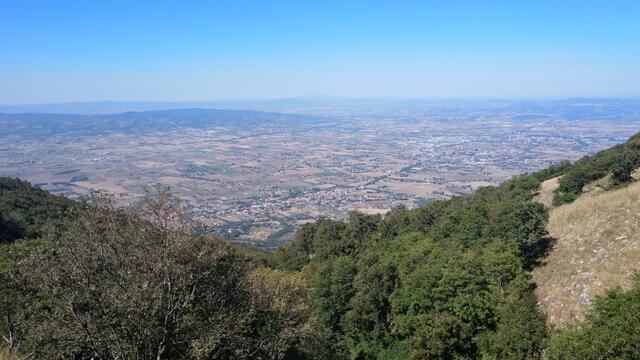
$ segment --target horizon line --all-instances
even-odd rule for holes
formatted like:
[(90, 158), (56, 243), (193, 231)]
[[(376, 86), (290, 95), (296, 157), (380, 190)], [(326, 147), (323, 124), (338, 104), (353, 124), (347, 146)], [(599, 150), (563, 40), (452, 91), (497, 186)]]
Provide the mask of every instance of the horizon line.
[(617, 100), (640, 101), (640, 95), (636, 96), (561, 96), (501, 97), (497, 96), (477, 97), (455, 97), (389, 96), (384, 95), (376, 96), (345, 96), (323, 95), (301, 95), (299, 96), (267, 97), (239, 97), (219, 98), (200, 100), (123, 100), (106, 99), (86, 100), (55, 101), (45, 102), (13, 103), (0, 103), (0, 107), (41, 106), (81, 104), (114, 104), (118, 103), (161, 104), (203, 104), (221, 102), (240, 102), (257, 101), (261, 102), (280, 101), (289, 101), (302, 100), (319, 102), (337, 100), (349, 101), (376, 100), (399, 101), (439, 101), (443, 102), (450, 101), (472, 102), (495, 101), (507, 101), (511, 102), (524, 101), (551, 101), (574, 100)]

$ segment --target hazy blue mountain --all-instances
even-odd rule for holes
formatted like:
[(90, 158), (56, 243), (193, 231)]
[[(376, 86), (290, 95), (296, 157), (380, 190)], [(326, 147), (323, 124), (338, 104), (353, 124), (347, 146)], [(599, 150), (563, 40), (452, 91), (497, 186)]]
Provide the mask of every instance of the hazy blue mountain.
[(92, 135), (110, 132), (122, 132), (127, 133), (171, 130), (177, 128), (205, 128), (217, 126), (246, 127), (269, 124), (275, 126), (290, 126), (317, 121), (320, 117), (242, 110), (190, 109), (173, 109), (169, 110), (138, 112), (126, 112), (118, 114), (88, 115), (64, 114), (41, 114), (31, 113), (9, 114), (0, 114), (0, 135), (6, 135), (17, 134), (29, 137), (41, 137), (60, 133), (84, 135)]
[[(306, 97), (270, 100), (230, 100), (224, 103), (225, 110), (211, 109), (214, 105), (223, 103), (120, 102), (115, 101), (21, 106), (0, 106), (0, 135), (18, 134), (30, 137), (40, 137), (60, 133), (83, 134), (98, 134), (108, 132), (135, 132), (162, 131), (181, 127), (202, 128), (217, 126), (228, 126), (243, 127), (260, 125), (281, 126), (300, 125), (324, 119), (323, 115), (330, 115), (348, 121), (349, 115), (364, 115), (372, 119), (394, 119), (400, 121), (412, 121), (426, 117), (442, 121), (468, 120), (501, 117), (524, 121), (553, 118), (576, 121), (584, 120), (635, 121), (640, 120), (640, 99), (573, 99), (538, 101), (500, 100), (481, 101), (373, 98)], [(161, 110), (113, 112), (124, 109), (150, 109), (165, 108)], [(86, 114), (100, 110), (103, 114)], [(249, 110), (233, 110), (234, 108), (253, 109)], [(30, 109), (38, 112), (22, 112)], [(197, 103), (204, 107), (194, 108)], [(8, 110), (16, 113), (1, 113)]]
[(134, 111), (155, 111), (177, 109), (226, 109), (308, 114), (336, 114), (351, 113), (392, 115), (405, 112), (427, 112), (431, 115), (438, 117), (469, 115), (480, 118), (486, 116), (510, 116), (523, 120), (528, 120), (553, 116), (571, 120), (606, 119), (613, 120), (636, 119), (640, 118), (640, 99), (619, 99), (579, 98), (552, 100), (532, 100), (512, 99), (476, 100), (377, 97), (363, 98), (333, 97), (327, 96), (309, 96), (275, 99), (238, 99), (192, 102), (151, 102), (105, 101), (23, 105), (0, 105), (0, 113), (36, 113), (59, 114), (117, 114)]

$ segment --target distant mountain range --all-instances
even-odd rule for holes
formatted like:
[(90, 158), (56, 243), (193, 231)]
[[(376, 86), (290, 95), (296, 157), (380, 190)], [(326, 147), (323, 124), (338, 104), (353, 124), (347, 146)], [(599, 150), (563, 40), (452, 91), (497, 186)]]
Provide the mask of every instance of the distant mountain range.
[[(572, 99), (545, 101), (526, 101), (504, 100), (482, 101), (404, 99), (380, 98), (350, 99), (349, 98), (298, 98), (274, 100), (235, 101), (211, 103), (127, 102), (108, 101), (102, 102), (11, 106), (0, 106), (0, 136), (16, 134), (36, 138), (60, 133), (90, 135), (112, 132), (130, 133), (135, 132), (164, 131), (182, 127), (195, 128), (205, 128), (219, 126), (244, 127), (259, 126), (298, 126), (328, 119), (329, 116), (347, 119), (352, 115), (368, 116), (372, 119), (392, 119), (400, 121), (413, 121), (424, 117), (444, 121), (463, 119), (469, 120), (501, 117), (524, 121), (533, 121), (542, 119), (627, 121), (636, 122), (640, 120), (640, 99)], [(214, 105), (230, 108), (225, 110), (213, 109)]]
[(324, 109), (338, 110), (379, 111), (409, 110), (411, 111), (444, 110), (456, 112), (467, 112), (471, 110), (492, 114), (501, 113), (525, 113), (523, 115), (544, 115), (555, 114), (570, 119), (615, 119), (633, 115), (640, 116), (640, 99), (575, 98), (554, 100), (501, 100), (413, 99), (392, 98), (388, 97), (362, 98), (316, 96), (314, 97), (299, 97), (276, 99), (238, 99), (191, 102), (168, 102), (102, 101), (20, 105), (0, 105), (0, 113), (44, 113), (67, 114), (115, 114), (133, 111), (152, 111), (178, 109), (217, 109), (248, 110), (293, 113), (315, 113)]
[(63, 133), (67, 134), (92, 135), (113, 132), (132, 133), (136, 132), (163, 131), (184, 127), (193, 128), (206, 128), (218, 126), (249, 127), (268, 124), (275, 126), (292, 126), (319, 120), (320, 118), (312, 116), (241, 110), (191, 109), (174, 109), (170, 110), (135, 112), (127, 112), (116, 114), (90, 115), (39, 113), (0, 114), (0, 135), (8, 135), (17, 134), (35, 138)]

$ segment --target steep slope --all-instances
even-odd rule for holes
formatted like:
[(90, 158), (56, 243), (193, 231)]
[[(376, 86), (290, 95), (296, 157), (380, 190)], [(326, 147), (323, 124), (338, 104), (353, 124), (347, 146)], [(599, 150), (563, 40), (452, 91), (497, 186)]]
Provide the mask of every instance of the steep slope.
[(601, 181), (605, 178), (611, 177), (606, 181), (615, 187), (623, 185), (633, 180), (631, 176), (634, 170), (640, 167), (640, 133), (631, 137), (627, 142), (599, 152), (591, 156), (586, 156), (573, 164), (564, 172), (562, 177), (558, 179), (559, 186), (554, 191), (553, 205), (569, 204), (578, 198), (586, 189), (585, 187), (594, 182)]
[(40, 237), (46, 225), (61, 224), (69, 209), (74, 206), (75, 202), (61, 196), (53, 195), (23, 180), (4, 177), (0, 177), (0, 244), (12, 242), (19, 239), (32, 239)]
[[(622, 189), (604, 192), (598, 189), (584, 193), (573, 203), (551, 209), (548, 230), (555, 241), (553, 249), (545, 260), (543, 265), (533, 270), (532, 275), (537, 285), (536, 291), (541, 307), (548, 317), (549, 324), (553, 327), (574, 323), (582, 319), (595, 297), (604, 294), (606, 290), (618, 286), (629, 288), (632, 284), (633, 272), (640, 270), (640, 183), (636, 182)], [(543, 183), (537, 200), (544, 203), (557, 185), (556, 178)]]
[(550, 208), (553, 204), (554, 192), (559, 186), (559, 181), (560, 177), (556, 177), (542, 182), (539, 189), (538, 193), (533, 200), (538, 202)]

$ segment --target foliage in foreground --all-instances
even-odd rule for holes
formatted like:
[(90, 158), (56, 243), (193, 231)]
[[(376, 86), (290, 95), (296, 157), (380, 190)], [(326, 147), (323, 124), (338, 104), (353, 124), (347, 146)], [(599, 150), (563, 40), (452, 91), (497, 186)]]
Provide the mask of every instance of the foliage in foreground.
[(313, 336), (305, 282), (300, 276), (260, 267), (220, 240), (192, 236), (176, 204), (162, 191), (158, 196), (127, 212), (118, 211), (105, 204), (89, 204), (79, 210), (60, 232), (42, 241), (39, 246), (25, 252), (21, 248), (35, 245), (35, 242), (20, 242), (9, 246), (2, 263), (6, 265), (1, 274), (9, 281), (2, 285), (3, 335), (12, 338), (11, 347), (39, 358), (85, 359), (189, 359), (270, 359), (302, 356), (309, 351), (320, 352), (313, 348), (322, 340)]
[(601, 359), (640, 359), (640, 277), (638, 277), (633, 288), (625, 292), (619, 289), (614, 289), (596, 300), (592, 308), (587, 315), (585, 320), (579, 327), (563, 330), (553, 338), (548, 351), (549, 359), (574, 359), (578, 360)]

